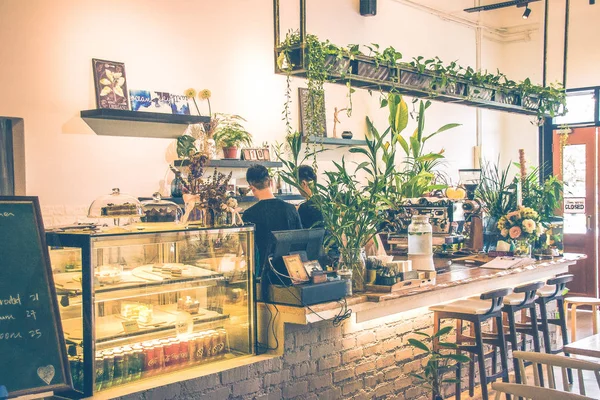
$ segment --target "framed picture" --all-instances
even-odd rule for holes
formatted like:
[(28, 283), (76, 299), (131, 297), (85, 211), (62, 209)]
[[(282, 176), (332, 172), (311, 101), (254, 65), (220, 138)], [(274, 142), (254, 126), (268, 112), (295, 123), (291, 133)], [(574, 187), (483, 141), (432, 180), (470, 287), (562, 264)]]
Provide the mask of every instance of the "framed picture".
[(263, 160), (266, 161), (271, 161), (270, 158), (270, 152), (268, 148), (264, 148), (262, 149), (263, 155)]
[(263, 149), (256, 149), (256, 152), (257, 160), (264, 160), (264, 153)]
[(282, 256), (283, 260), (288, 272), (289, 277), (291, 278), (292, 284), (300, 284), (305, 283), (309, 281), (309, 277), (303, 264), (299, 254), (292, 254), (294, 255)]
[(124, 63), (97, 59), (92, 59), (97, 108), (126, 110), (130, 110), (129, 93), (127, 89), (126, 77)]
[[(314, 96), (310, 96), (309, 90), (305, 88), (299, 88), (299, 100), (300, 122), (300, 131), (303, 136), (308, 136), (308, 132), (312, 130), (311, 134), (324, 137), (327, 136), (326, 124), (325, 103), (324, 93), (319, 99), (315, 99)], [(320, 115), (320, 121), (313, 122), (313, 115)]]
[(303, 263), (303, 265), (309, 277), (312, 276), (314, 271), (323, 271), (323, 270), (318, 260), (311, 260)]

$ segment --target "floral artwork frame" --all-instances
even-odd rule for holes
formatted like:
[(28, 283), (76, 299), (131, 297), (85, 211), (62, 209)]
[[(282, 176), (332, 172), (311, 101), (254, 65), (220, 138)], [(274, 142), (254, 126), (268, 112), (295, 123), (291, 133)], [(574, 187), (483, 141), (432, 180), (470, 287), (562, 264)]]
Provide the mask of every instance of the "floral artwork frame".
[(96, 101), (97, 108), (102, 109), (107, 109), (130, 110), (130, 103), (126, 80), (125, 67), (125, 63), (98, 59), (92, 59), (94, 84), (95, 85)]

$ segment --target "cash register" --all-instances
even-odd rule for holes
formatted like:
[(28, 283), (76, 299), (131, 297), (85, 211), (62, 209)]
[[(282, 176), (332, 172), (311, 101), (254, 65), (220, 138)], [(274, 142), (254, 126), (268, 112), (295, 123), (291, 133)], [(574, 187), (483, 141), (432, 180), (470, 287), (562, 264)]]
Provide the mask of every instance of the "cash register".
[(319, 283), (313, 283), (312, 275), (321, 275), (323, 268), (320, 262), (322, 258), (323, 243), (325, 231), (321, 229), (300, 229), (302, 230), (272, 231), (271, 250), (266, 266), (261, 275), (261, 300), (267, 302), (304, 306), (323, 302), (340, 300), (347, 295), (345, 282), (338, 279), (323, 277), (323, 281)]

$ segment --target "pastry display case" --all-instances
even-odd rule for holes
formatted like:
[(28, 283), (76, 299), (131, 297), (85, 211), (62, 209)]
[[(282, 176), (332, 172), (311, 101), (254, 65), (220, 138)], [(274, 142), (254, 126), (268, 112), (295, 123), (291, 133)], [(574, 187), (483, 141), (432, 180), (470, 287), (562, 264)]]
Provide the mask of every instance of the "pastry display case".
[(199, 365), (216, 364), (255, 353), (255, 309), (253, 283), (254, 267), (254, 227), (248, 226), (225, 228), (180, 228), (171, 230), (107, 233), (86, 231), (60, 232), (47, 232), (51, 261), (74, 385), (82, 398), (109, 388)]

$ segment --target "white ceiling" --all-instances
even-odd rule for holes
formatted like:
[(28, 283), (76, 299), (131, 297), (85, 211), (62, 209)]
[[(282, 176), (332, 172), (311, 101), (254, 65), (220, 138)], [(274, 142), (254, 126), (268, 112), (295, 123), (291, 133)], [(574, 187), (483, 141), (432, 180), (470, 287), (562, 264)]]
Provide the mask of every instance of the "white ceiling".
[(530, 4), (532, 12), (527, 20), (522, 19), (524, 8), (515, 6), (494, 10), (471, 13), (463, 11), (464, 9), (481, 5), (499, 3), (506, 0), (391, 0), (425, 10), (430, 10), (444, 14), (448, 16), (477, 23), (490, 28), (503, 29), (517, 29), (522, 26), (529, 26), (543, 22), (544, 5), (544, 1), (535, 2)]

